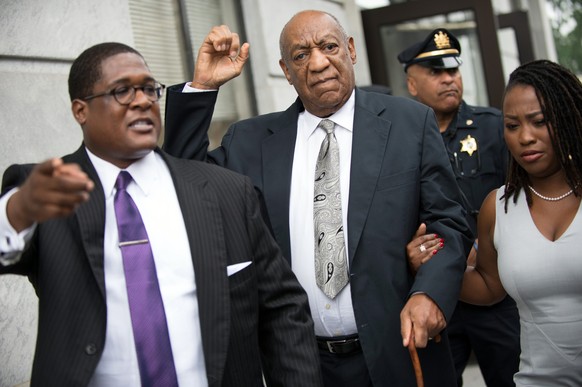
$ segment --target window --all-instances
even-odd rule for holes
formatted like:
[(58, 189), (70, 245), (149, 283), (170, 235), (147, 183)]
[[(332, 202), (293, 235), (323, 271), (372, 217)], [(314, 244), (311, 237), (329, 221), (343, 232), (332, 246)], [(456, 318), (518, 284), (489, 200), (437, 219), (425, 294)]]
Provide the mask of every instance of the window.
[[(150, 68), (157, 79), (168, 86), (191, 80), (193, 74), (188, 67), (188, 60), (194, 62), (200, 45), (203, 39), (213, 26), (223, 24), (220, 7), (222, 2), (201, 0), (175, 0), (169, 1), (147, 0), (130, 0), (129, 5), (135, 44), (135, 48), (139, 50), (145, 58)], [(211, 148), (217, 146), (224, 132), (229, 124), (239, 119), (236, 106), (235, 93), (233, 82), (229, 82), (220, 89), (219, 97), (216, 105), (210, 130)], [(163, 117), (165, 102), (165, 96), (160, 102)], [(187, 41), (192, 43), (191, 52), (187, 48)], [(188, 30), (189, 36), (184, 36), (184, 30)], [(187, 58), (189, 52), (193, 54), (193, 58)], [(185, 15), (181, 15), (181, 9), (185, 11)], [(248, 65), (244, 71), (250, 71)]]

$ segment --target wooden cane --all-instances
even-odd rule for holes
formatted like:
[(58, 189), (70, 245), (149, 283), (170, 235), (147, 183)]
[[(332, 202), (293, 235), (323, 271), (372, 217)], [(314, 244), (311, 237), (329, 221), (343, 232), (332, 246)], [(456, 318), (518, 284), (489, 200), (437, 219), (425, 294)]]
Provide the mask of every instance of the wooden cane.
[(408, 347), (409, 352), (412, 362), (414, 370), (416, 381), (417, 387), (424, 387), (424, 383), (421, 365), (416, 348), (415, 344), (414, 335), (414, 331), (412, 328), (409, 340)]

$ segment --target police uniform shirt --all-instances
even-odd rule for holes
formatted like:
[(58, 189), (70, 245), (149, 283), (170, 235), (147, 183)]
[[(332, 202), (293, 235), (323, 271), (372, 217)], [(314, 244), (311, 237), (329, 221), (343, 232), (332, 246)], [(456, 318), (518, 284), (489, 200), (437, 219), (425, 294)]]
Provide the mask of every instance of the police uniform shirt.
[(460, 188), (465, 196), (467, 211), (476, 215), (479, 210), (484, 199), (488, 193), (504, 184), (508, 157), (508, 151), (503, 138), (503, 123), (501, 112), (494, 108), (471, 106), (462, 101), (456, 116), (442, 135), (454, 171)]

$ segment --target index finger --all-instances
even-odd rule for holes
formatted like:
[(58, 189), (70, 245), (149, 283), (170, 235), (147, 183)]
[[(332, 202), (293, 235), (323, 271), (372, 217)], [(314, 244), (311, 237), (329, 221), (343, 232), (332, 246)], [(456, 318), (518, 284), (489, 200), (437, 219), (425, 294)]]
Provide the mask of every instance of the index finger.
[(413, 326), (412, 321), (408, 315), (409, 314), (405, 314), (401, 315), (401, 333), (403, 340), (403, 346), (407, 348), (409, 344), (413, 339), (412, 334), (413, 336)]
[(78, 164), (72, 163), (63, 163), (54, 168), (53, 174), (56, 176), (86, 177), (87, 175), (82, 170)]
[(75, 190), (82, 190), (91, 191), (94, 186), (93, 182), (89, 177), (80, 167), (78, 164), (72, 163), (65, 163), (57, 166), (53, 172), (53, 176), (57, 178), (64, 188), (69, 188)]
[(56, 168), (57, 169), (60, 165), (64, 164), (63, 163), (62, 159), (58, 158), (53, 158), (51, 159), (46, 160), (43, 162), (39, 163), (33, 168), (33, 172), (37, 172), (41, 174), (49, 176), (53, 174)]

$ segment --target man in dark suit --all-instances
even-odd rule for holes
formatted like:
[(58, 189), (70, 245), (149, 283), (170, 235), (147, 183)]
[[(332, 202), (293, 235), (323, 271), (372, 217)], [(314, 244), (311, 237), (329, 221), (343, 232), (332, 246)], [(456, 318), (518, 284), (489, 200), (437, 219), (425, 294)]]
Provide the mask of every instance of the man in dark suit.
[[(407, 347), (412, 337), (418, 348), (427, 386), (449, 386), (455, 383), (453, 364), (444, 327), (455, 306), (471, 237), (433, 112), (425, 106), (407, 99), (365, 92), (355, 87), (354, 66), (356, 59), (354, 42), (332, 15), (317, 10), (297, 13), (284, 27), (280, 40), (282, 70), (300, 97), (287, 111), (264, 115), (234, 124), (224, 137), (221, 146), (207, 155), (210, 161), (250, 176), (265, 204), (264, 213), (278, 242), (308, 294), (319, 347), (325, 385), (331, 386), (413, 386), (415, 378)], [(217, 89), (222, 83), (200, 77), (199, 71), (227, 55), (235, 63), (240, 60), (224, 42), (207, 40), (200, 49), (197, 68), (192, 83), (172, 87), (167, 101), (165, 148), (174, 155), (191, 158), (206, 158), (207, 135), (191, 124), (192, 109), (211, 104), (216, 92), (188, 93), (189, 89)], [(341, 223), (332, 236), (341, 241), (340, 250), (345, 250), (349, 274), (338, 293), (330, 295), (320, 287), (316, 274), (320, 269), (315, 250), (334, 245), (323, 231), (315, 237), (314, 202), (331, 196), (315, 193), (315, 168), (326, 154), (335, 154), (339, 147), (339, 193), (332, 194), (341, 204)], [(437, 258), (422, 266), (415, 278), (408, 270), (405, 247), (421, 222), (426, 222), (431, 233), (437, 233), (447, 241)], [(325, 263), (329, 280), (345, 263), (339, 260)], [(318, 129), (322, 117), (333, 121), (333, 134)], [(317, 173), (317, 181), (337, 169), (329, 167), (324, 174)], [(318, 157), (320, 144), (328, 142), (329, 147)], [(443, 341), (429, 340), (441, 332)], [(238, 47), (236, 35), (231, 41)]]
[[(263, 221), (257, 196), (248, 178), (224, 169), (194, 161), (174, 159), (156, 147), (162, 126), (158, 101), (165, 88), (154, 79), (140, 53), (121, 43), (103, 43), (87, 49), (73, 63), (68, 81), (73, 113), (83, 132), (84, 143), (75, 153), (35, 165), (13, 165), (5, 172), (0, 207), (0, 231), (4, 237), (0, 247), (0, 272), (28, 275), (39, 298), (39, 326), (31, 385), (54, 386), (262, 386), (264, 377), (270, 386), (319, 386), (321, 381), (316, 344), (306, 296)], [(145, 239), (125, 240), (124, 233), (146, 227)], [(148, 298), (141, 301), (133, 290), (148, 291)], [(162, 322), (145, 337), (142, 331)], [(141, 246), (137, 255), (127, 255), (136, 246)], [(148, 276), (147, 280), (135, 280), (135, 274)], [(201, 125), (205, 116), (196, 119)]]

